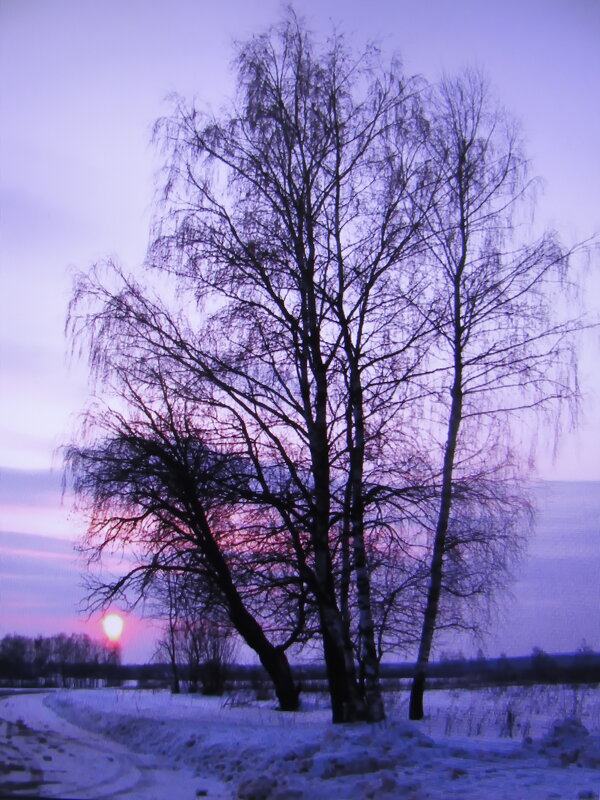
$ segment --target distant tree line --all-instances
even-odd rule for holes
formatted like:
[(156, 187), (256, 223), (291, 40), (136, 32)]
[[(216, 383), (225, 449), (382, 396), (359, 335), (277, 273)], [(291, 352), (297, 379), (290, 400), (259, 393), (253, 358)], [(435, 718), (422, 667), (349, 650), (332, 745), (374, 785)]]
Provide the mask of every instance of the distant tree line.
[[(429, 663), (427, 669), (427, 679), (431, 686), (437, 689), (543, 685), (600, 685), (600, 653), (587, 650), (569, 654), (547, 653), (536, 647), (531, 655), (489, 658), (479, 657), (470, 659), (455, 656)], [(384, 663), (379, 666), (384, 691), (396, 691), (404, 689), (414, 674), (414, 662)], [(321, 664), (300, 664), (294, 666), (294, 675), (301, 681), (304, 692), (324, 692), (327, 688), (325, 667)], [(228, 689), (232, 686), (255, 686), (261, 681), (268, 682), (268, 675), (259, 667), (232, 665), (228, 668)]]
[[(502, 656), (488, 659), (481, 657), (473, 659), (453, 658), (428, 664), (427, 677), (431, 685), (446, 688), (451, 687), (472, 688), (487, 686), (558, 684), (587, 684), (598, 685), (600, 681), (600, 654), (590, 650), (569, 654), (549, 654), (538, 648), (534, 648), (532, 655), (513, 657)], [(410, 678), (413, 669), (412, 665), (391, 665), (382, 665), (382, 678)]]
[(100, 681), (109, 682), (117, 676), (117, 670), (121, 661), (119, 648), (93, 639), (86, 634), (69, 634), (61, 633), (50, 637), (38, 636), (32, 638), (16, 634), (6, 635), (0, 642), (0, 681), (11, 685), (35, 682), (39, 685), (48, 686), (62, 686), (90, 684)]
[[(270, 677), (262, 665), (243, 665), (234, 662), (235, 649), (230, 630), (215, 630), (213, 624), (203, 625), (197, 621), (193, 624), (203, 630), (192, 632), (192, 642), (186, 640), (185, 626), (176, 625), (174, 635), (178, 642), (174, 662), (165, 637), (158, 642), (153, 664), (121, 664), (119, 649), (81, 634), (28, 637), (12, 633), (0, 640), (0, 686), (39, 687), (92, 687), (136, 682), (140, 688), (170, 687), (172, 691), (198, 692), (215, 695), (250, 691), (260, 698), (269, 697)], [(427, 679), (434, 688), (468, 688), (547, 684), (600, 684), (600, 654), (586, 646), (571, 654), (549, 654), (536, 647), (530, 656), (485, 658), (481, 655), (472, 659), (453, 654), (427, 665)], [(327, 673), (325, 664), (294, 664), (293, 673), (305, 692), (327, 692)], [(380, 670), (383, 691), (402, 690), (414, 674), (414, 663), (381, 663)], [(197, 659), (189, 657), (196, 645)]]
[[(552, 413), (577, 396), (573, 336), (582, 323), (562, 314), (572, 252), (550, 231), (531, 236), (526, 226), (535, 190), (515, 124), (494, 101), (482, 77), (471, 71), (435, 84), (404, 75), (398, 61), (385, 65), (374, 47), (356, 56), (338, 34), (320, 46), (291, 11), (280, 25), (237, 47), (237, 94), (230, 107), (217, 117), (180, 98), (155, 130), (164, 154), (161, 194), (146, 263), (135, 277), (113, 263), (99, 264), (77, 279), (67, 324), (75, 347), (87, 353), (97, 392), (84, 415), (81, 432), (66, 452), (67, 475), (88, 525), (82, 548), (95, 563), (115, 551), (125, 552), (129, 569), (111, 580), (100, 573), (90, 587), (90, 607), (151, 598), (169, 575), (178, 587), (172, 602), (211, 608), (256, 655), (272, 682), (282, 710), (298, 708), (300, 689), (289, 660), (303, 650), (324, 660), (334, 722), (381, 721), (385, 716), (380, 677), (383, 656), (417, 653), (409, 715), (422, 718), (426, 676), (435, 636), (450, 628), (476, 628), (519, 553), (529, 509), (518, 432), (532, 431), (539, 413)], [(171, 630), (178, 635), (186, 615)]]

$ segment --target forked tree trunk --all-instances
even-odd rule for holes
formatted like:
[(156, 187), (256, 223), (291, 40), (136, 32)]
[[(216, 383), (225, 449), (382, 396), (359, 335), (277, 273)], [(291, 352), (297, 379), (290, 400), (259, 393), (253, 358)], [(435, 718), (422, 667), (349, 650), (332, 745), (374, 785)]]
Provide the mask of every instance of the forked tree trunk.
[(343, 627), (341, 615), (336, 608), (326, 607), (321, 603), (320, 614), (324, 654), (332, 714), (332, 722), (337, 724), (361, 722), (367, 719), (366, 707), (358, 686), (357, 678), (352, 649)]
[(324, 525), (312, 535), (315, 549), (314, 563), (315, 587), (314, 594), (318, 609), (332, 714), (332, 722), (337, 723), (350, 723), (366, 720), (366, 713), (364, 700), (359, 689), (350, 634), (346, 619), (336, 603), (330, 551), (327, 538), (328, 526)]
[[(311, 534), (314, 550), (314, 573), (316, 585), (315, 597), (319, 613), (324, 654), (332, 713), (332, 722), (337, 723), (350, 723), (367, 719), (365, 704), (358, 685), (353, 650), (348, 627), (347, 610), (342, 596), (342, 610), (338, 607), (330, 546), (330, 459), (327, 422), (328, 406), (328, 389), (327, 374), (320, 351), (319, 329), (314, 287), (312, 281), (313, 259), (309, 259), (311, 279), (306, 284), (307, 314), (307, 327), (311, 332), (311, 367), (315, 380), (314, 422), (310, 424), (310, 444), (314, 485), (314, 514)], [(307, 408), (311, 410), (309, 385), (305, 384), (304, 391)]]

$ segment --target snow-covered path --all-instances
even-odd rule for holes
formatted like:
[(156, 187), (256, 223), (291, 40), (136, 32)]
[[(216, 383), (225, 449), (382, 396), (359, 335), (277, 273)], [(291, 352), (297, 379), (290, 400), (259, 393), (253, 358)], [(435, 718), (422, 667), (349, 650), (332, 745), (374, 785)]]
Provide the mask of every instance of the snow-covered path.
[[(0, 764), (2, 768), (0, 779), (0, 798), (23, 795), (96, 800), (103, 798), (127, 798), (133, 800), (190, 799), (205, 795), (214, 798), (227, 798), (231, 794), (225, 791), (221, 781), (213, 777), (199, 778), (193, 770), (180, 767), (172, 769), (155, 755), (135, 753), (115, 741), (67, 722), (44, 704), (46, 693), (20, 693), (0, 698)], [(173, 795), (174, 784), (178, 788)]]
[[(428, 717), (421, 723), (407, 723), (404, 696), (382, 725), (332, 726), (324, 700), (306, 698), (304, 710), (290, 715), (275, 711), (272, 703), (253, 700), (233, 703), (228, 699), (124, 689), (62, 690), (49, 693), (13, 695), (0, 700), (0, 765), (6, 764), (0, 779), (0, 798), (19, 796), (18, 789), (29, 795), (78, 799), (125, 798), (132, 800), (185, 800), (203, 797), (220, 800), (483, 800), (600, 800), (600, 699), (596, 688), (574, 696), (573, 689), (529, 687), (498, 692), (493, 690), (430, 693)], [(508, 708), (514, 723), (514, 739), (502, 732)], [(589, 731), (573, 714), (575, 709), (589, 726)]]

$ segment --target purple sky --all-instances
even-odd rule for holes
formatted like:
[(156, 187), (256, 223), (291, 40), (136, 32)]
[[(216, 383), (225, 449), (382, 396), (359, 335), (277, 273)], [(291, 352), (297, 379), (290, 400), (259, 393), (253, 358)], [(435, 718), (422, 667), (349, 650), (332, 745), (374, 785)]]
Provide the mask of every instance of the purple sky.
[[(131, 269), (144, 258), (158, 158), (149, 143), (152, 122), (169, 109), (165, 97), (175, 91), (218, 107), (231, 91), (231, 44), (276, 21), (284, 5), (277, 0), (85, 0), (0, 0), (0, 263), (2, 286), (0, 293), (0, 482), (3, 469), (40, 470), (60, 467), (54, 450), (67, 439), (87, 393), (83, 368), (67, 364), (63, 327), (73, 272), (109, 254)], [(600, 72), (600, 4), (595, 0), (506, 0), (488, 3), (477, 0), (376, 0), (351, 3), (338, 0), (298, 0), (296, 8), (318, 32), (328, 32), (335, 21), (361, 46), (368, 39), (379, 39), (385, 51), (401, 53), (407, 73), (421, 72), (430, 80), (468, 65), (484, 68), (504, 105), (521, 120), (533, 171), (546, 180), (538, 208), (538, 223), (558, 227), (568, 244), (600, 231), (600, 104), (596, 98)], [(596, 369), (600, 338), (598, 332), (585, 335), (582, 347), (582, 411), (579, 431), (565, 434), (552, 461), (553, 430), (541, 430), (540, 476), (550, 479), (600, 480), (600, 370)], [(69, 519), (54, 495), (47, 510), (12, 500), (3, 495), (0, 529), (71, 539), (78, 533), (78, 520)], [(591, 311), (600, 314), (600, 262), (597, 254), (581, 272), (587, 277), (583, 292)]]

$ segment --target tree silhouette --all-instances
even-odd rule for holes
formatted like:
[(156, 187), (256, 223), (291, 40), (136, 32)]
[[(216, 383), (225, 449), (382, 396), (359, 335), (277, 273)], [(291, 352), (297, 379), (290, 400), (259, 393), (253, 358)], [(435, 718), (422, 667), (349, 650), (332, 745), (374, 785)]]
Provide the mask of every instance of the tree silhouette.
[(436, 628), (464, 624), (465, 605), (496, 587), (518, 543), (515, 511), (527, 508), (514, 484), (502, 420), (573, 395), (572, 374), (563, 375), (573, 323), (553, 323), (550, 292), (568, 257), (552, 235), (528, 245), (513, 239), (515, 214), (528, 188), (516, 139), (486, 99), (482, 84), (472, 74), (436, 88), (403, 76), (397, 61), (385, 69), (373, 47), (355, 58), (339, 35), (319, 47), (291, 11), (280, 25), (238, 47), (236, 100), (217, 117), (175, 97), (172, 114), (155, 126), (164, 157), (163, 190), (143, 278), (134, 280), (112, 264), (98, 266), (77, 282), (68, 320), (73, 339), (82, 339), (109, 405), (89, 409), (79, 442), (67, 451), (75, 489), (90, 514), (87, 544), (95, 556), (115, 545), (136, 546), (138, 564), (121, 579), (98, 586), (100, 599), (128, 590), (141, 597), (159, 573), (185, 573), (208, 583), (237, 631), (256, 652), (274, 681), (282, 707), (296, 707), (298, 695), (285, 652), (320, 637), (334, 722), (381, 721), (385, 715), (379, 679), (379, 660), (397, 632), (409, 642), (421, 641), (410, 715), (421, 715), (425, 670)]
[[(515, 131), (508, 119), (493, 106), (484, 81), (477, 73), (467, 72), (456, 80), (445, 80), (433, 95), (432, 133), (427, 145), (440, 179), (439, 194), (427, 213), (427, 248), (436, 287), (435, 325), (438, 333), (435, 358), (448, 369), (440, 373), (443, 405), (439, 420), (447, 425), (442, 445), (443, 463), (430, 567), (430, 578), (415, 676), (411, 693), (410, 718), (422, 719), (425, 669), (430, 654), (447, 565), (461, 541), (473, 542), (459, 505), (471, 496), (481, 510), (504, 504), (500, 520), (509, 535), (520, 510), (526, 506), (526, 499), (517, 487), (507, 422), (544, 409), (557, 402), (575, 399), (577, 382), (571, 334), (580, 328), (579, 320), (560, 321), (555, 309), (556, 293), (566, 277), (570, 253), (560, 245), (555, 234), (548, 233), (528, 244), (515, 226), (532, 187)], [(494, 542), (494, 525), (476, 526), (480, 542)], [(463, 570), (463, 590), (473, 594), (474, 586), (467, 570)], [(494, 585), (493, 577), (487, 575), (487, 585)]]

